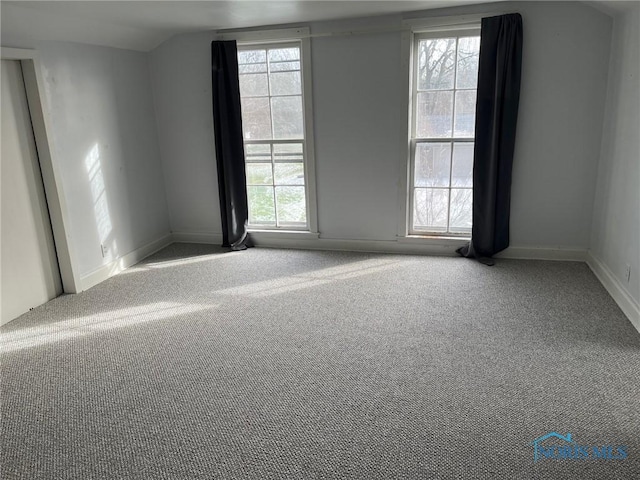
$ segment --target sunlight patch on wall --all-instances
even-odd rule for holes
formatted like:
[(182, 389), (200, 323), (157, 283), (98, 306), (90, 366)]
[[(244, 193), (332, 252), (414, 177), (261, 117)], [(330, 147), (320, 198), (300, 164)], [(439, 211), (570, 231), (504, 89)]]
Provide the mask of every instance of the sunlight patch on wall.
[(117, 243), (113, 235), (113, 227), (109, 208), (101, 162), (100, 151), (97, 142), (91, 149), (85, 158), (85, 166), (89, 179), (94, 209), (94, 213), (99, 240), (102, 247), (102, 254), (105, 259), (112, 260), (118, 257)]

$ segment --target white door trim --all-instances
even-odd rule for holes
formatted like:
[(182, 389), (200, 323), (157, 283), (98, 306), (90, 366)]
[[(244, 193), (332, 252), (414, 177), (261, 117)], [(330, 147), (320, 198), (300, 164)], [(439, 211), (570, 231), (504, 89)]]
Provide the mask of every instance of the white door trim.
[(80, 279), (72, 253), (71, 239), (67, 233), (69, 222), (65, 199), (60, 174), (58, 170), (53, 145), (51, 141), (50, 115), (43, 97), (44, 87), (44, 80), (40, 65), (38, 52), (34, 50), (1, 47), (1, 60), (19, 60), (22, 67), (27, 98), (43, 181), (60, 272), (62, 280), (63, 292), (68, 293), (77, 293), (81, 284)]

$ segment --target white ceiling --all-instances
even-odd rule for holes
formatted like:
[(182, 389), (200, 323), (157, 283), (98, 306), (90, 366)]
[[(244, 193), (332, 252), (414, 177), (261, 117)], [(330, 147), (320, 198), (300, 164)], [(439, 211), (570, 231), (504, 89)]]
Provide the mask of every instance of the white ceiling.
[(175, 34), (198, 31), (228, 29), (378, 15), (477, 3), (490, 3), (491, 0), (353, 1), (267, 1), (29, 1), (0, 1), (2, 46), (34, 47), (36, 42), (44, 40), (70, 41), (145, 51), (151, 50)]
[[(403, 1), (365, 1), (353, 0), (333, 1), (299, 0), (271, 1), (265, 0), (207, 1), (173, 0), (169, 1), (103, 1), (99, 0), (69, 1), (39, 1), (21, 0), (9, 1), (1, 0), (0, 5), (1, 24), (0, 33), (3, 46), (31, 48), (36, 46), (38, 41), (69, 41), (144, 51), (151, 50), (172, 36), (180, 33), (328, 20), (355, 17), (362, 17), (439, 8), (477, 3), (491, 3), (493, 0), (425, 0)], [(601, 0), (584, 2), (612, 15), (624, 10), (635, 2)]]
[(639, 0), (595, 0), (593, 1), (584, 1), (583, 3), (587, 4), (611, 16), (613, 16), (626, 13), (638, 7)]

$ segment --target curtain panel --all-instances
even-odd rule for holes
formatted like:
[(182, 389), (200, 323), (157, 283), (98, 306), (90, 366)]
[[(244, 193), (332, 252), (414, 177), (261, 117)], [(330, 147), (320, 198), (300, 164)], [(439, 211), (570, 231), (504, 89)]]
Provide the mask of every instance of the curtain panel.
[(213, 41), (212, 46), (212, 80), (215, 145), (223, 239), (223, 247), (229, 247), (233, 250), (245, 250), (248, 245), (247, 225), (248, 221), (248, 208), (241, 109), (237, 55), (237, 46), (235, 41)]
[(522, 48), (522, 18), (520, 14), (509, 14), (482, 19), (476, 108), (473, 183), (472, 235), (470, 243), (457, 250), (460, 255), (477, 259), (486, 264), (493, 265), (492, 256), (509, 246), (509, 225), (512, 171), (521, 80)]

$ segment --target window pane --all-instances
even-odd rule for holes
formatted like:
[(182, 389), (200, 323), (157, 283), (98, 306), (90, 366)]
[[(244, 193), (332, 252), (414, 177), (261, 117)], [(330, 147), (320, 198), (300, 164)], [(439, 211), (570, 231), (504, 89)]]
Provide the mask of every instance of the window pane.
[(449, 189), (420, 188), (416, 188), (414, 195), (414, 229), (420, 229), (441, 232), (445, 232), (447, 228), (448, 200)]
[(299, 47), (288, 47), (286, 48), (278, 48), (270, 49), (268, 53), (269, 62), (283, 62), (295, 60), (300, 60), (300, 51)]
[(470, 232), (472, 225), (472, 211), (473, 193), (472, 189), (451, 189), (451, 195), (450, 218), (450, 231), (458, 233), (466, 232)]
[(260, 139), (271, 139), (271, 119), (269, 101), (268, 97), (262, 98), (242, 98), (242, 120), (245, 140)]
[(249, 74), (247, 75), (239, 75), (239, 82), (241, 97), (260, 96), (264, 96), (268, 95), (268, 91), (267, 74)]
[(467, 187), (473, 187), (473, 167), (474, 143), (454, 143), (453, 155), (452, 178), (452, 186)]
[(271, 103), (273, 112), (274, 134), (274, 138), (303, 138), (303, 130), (302, 101), (301, 96), (295, 96), (293, 97), (275, 97), (271, 99)]
[(414, 181), (416, 187), (426, 187), (435, 186), (448, 187), (450, 178), (451, 148), (450, 143), (421, 143), (416, 145)]
[(480, 42), (480, 37), (464, 37), (459, 39), (458, 44), (458, 62), (456, 84), (456, 88), (477, 88), (478, 65)]
[(416, 135), (421, 138), (444, 137), (450, 137), (452, 133), (453, 91), (442, 91), (440, 92), (430, 92), (418, 93)]
[(303, 143), (288, 143), (286, 144), (274, 144), (274, 162), (283, 161), (303, 161)]
[(294, 62), (274, 62), (270, 63), (270, 71), (273, 72), (281, 71), (300, 70), (300, 64), (299, 60)]
[(238, 50), (238, 64), (266, 63), (266, 50), (262, 49), (255, 50)]
[(276, 187), (276, 197), (278, 217), (278, 222), (279, 226), (286, 225), (306, 225), (305, 187)]
[(418, 90), (437, 89), (453, 89), (456, 39), (454, 38), (446, 39), (434, 39), (424, 40), (419, 42), (418, 74)]
[(270, 73), (270, 81), (271, 95), (297, 95), (301, 94), (301, 81), (300, 72), (285, 72), (281, 73)]
[(271, 162), (271, 146), (268, 144), (245, 144), (244, 148), (245, 150), (245, 157), (247, 162)]
[(275, 225), (275, 213), (273, 191), (273, 187), (263, 186), (248, 186), (247, 189), (249, 212), (249, 224), (258, 225)]
[(246, 166), (246, 171), (247, 185), (273, 185), (273, 180), (272, 167), (271, 163), (248, 163)]
[(456, 107), (454, 137), (474, 137), (475, 121), (476, 90), (469, 91), (456, 91)]
[(267, 71), (266, 58), (266, 50), (242, 50), (238, 52), (238, 65), (240, 74), (247, 73), (258, 73)]
[(239, 74), (267, 73), (267, 67), (266, 63), (262, 64), (255, 64), (239, 65)]
[(274, 164), (275, 180), (276, 185), (304, 185), (304, 168), (303, 163), (278, 163)]

